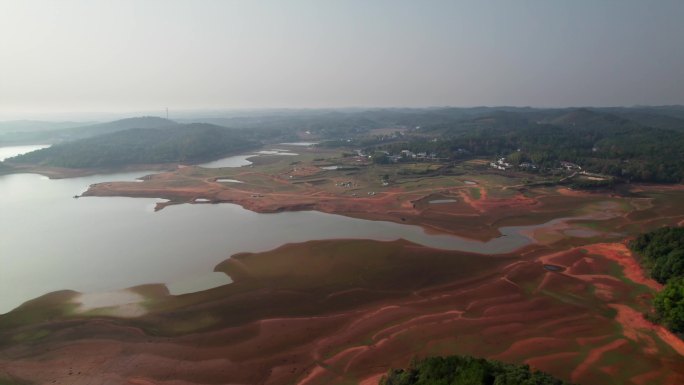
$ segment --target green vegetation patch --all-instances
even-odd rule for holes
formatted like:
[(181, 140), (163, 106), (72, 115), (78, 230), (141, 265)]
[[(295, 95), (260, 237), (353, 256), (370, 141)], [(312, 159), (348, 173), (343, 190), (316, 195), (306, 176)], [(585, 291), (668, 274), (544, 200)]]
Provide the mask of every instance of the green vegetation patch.
[(434, 357), (412, 363), (408, 369), (397, 369), (391, 370), (380, 380), (380, 385), (524, 385), (562, 385), (567, 383), (543, 372), (530, 370), (529, 365), (513, 365), (491, 360), (481, 359), (468, 356), (451, 356), (447, 357)]
[(657, 317), (657, 320), (676, 333), (684, 333), (684, 277), (678, 277), (670, 280), (663, 290), (657, 294), (653, 301)]
[(655, 296), (653, 302), (656, 313), (650, 317), (655, 321), (663, 324), (675, 333), (684, 333), (684, 227), (664, 227), (657, 230), (640, 235), (630, 243), (630, 248), (642, 257), (641, 262), (650, 272), (651, 277), (660, 282), (666, 284), (665, 288)]
[(27, 381), (26, 381), (15, 378), (2, 377), (2, 375), (0, 375), (0, 385), (28, 385), (32, 383)]
[(227, 154), (255, 147), (259, 144), (245, 135), (242, 131), (235, 130), (208, 124), (190, 124), (186, 125), (178, 125), (166, 128), (136, 128), (58, 144), (42, 150), (36, 151), (13, 158), (12, 162), (72, 168), (93, 168), (116, 167), (134, 164), (149, 164), (186, 162), (191, 163), (217, 159)]
[[(72, 291), (64, 290), (50, 293), (24, 303), (16, 309), (0, 317), (0, 331), (8, 330), (11, 328), (31, 324), (35, 324), (57, 319), (63, 319), (74, 314), (78, 305), (71, 301), (79, 293)], [(0, 345), (4, 342), (5, 337), (0, 332)], [(25, 335), (24, 338), (31, 338), (36, 335)]]
[(14, 335), (11, 339), (15, 342), (30, 342), (38, 340), (43, 338), (49, 335), (51, 331), (44, 329), (40, 329), (38, 330), (31, 330)]
[(660, 283), (666, 283), (670, 278), (684, 276), (684, 228), (665, 227), (639, 236), (630, 243), (630, 248), (637, 253), (642, 256), (641, 263), (649, 270), (652, 277)]

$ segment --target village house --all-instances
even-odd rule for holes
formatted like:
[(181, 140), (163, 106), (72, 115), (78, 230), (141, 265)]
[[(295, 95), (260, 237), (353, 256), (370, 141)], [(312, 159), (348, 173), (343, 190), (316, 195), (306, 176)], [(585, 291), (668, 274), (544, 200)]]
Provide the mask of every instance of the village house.
[(401, 152), (401, 156), (407, 158), (416, 158), (416, 154), (409, 150), (402, 150)]
[(511, 163), (507, 163), (505, 158), (501, 158), (494, 162), (490, 162), (490, 166), (493, 168), (500, 170), (504, 170), (504, 171), (512, 167)]
[(574, 170), (579, 170), (583, 169), (579, 165), (569, 162), (565, 161), (561, 161), (561, 167), (564, 168), (569, 171)]

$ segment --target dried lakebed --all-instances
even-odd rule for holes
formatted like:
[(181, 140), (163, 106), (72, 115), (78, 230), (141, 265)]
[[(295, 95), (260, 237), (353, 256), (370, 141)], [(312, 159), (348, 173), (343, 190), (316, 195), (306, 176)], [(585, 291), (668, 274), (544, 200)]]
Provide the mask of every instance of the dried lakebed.
[[(529, 244), (535, 229), (556, 224), (569, 218), (557, 219), (537, 226), (500, 227), (501, 236), (484, 242), (448, 235), (428, 234), (420, 227), (380, 221), (371, 221), (312, 211), (259, 214), (231, 204), (207, 205), (178, 205), (156, 213), (152, 210), (159, 199), (141, 198), (101, 197), (71, 198), (80, 194), (91, 184), (106, 181), (135, 180), (146, 173), (135, 172), (55, 180), (34, 174), (16, 174), (0, 176), (0, 211), (4, 214), (0, 226), (0, 263), (3, 267), (0, 274), (0, 313), (7, 312), (28, 300), (53, 291), (69, 289), (87, 293), (110, 291), (147, 283), (166, 283), (172, 294), (198, 291), (231, 282), (226, 275), (212, 271), (215, 265), (237, 252), (258, 252), (272, 249), (283, 244), (313, 240), (350, 238), (384, 240), (404, 239), (435, 248), (490, 254), (507, 253)], [(248, 155), (221, 160), (223, 164), (246, 165)]]
[[(480, 214), (463, 218), (472, 228), (474, 219), (494, 214), (491, 227), (509, 235), (498, 237), (494, 229), (479, 242), (452, 236), (428, 236), (418, 227), (310, 212), (259, 214), (228, 204), (177, 205), (153, 214), (154, 198), (71, 198), (67, 187), (38, 207), (46, 211), (70, 204), (69, 210), (52, 212), (62, 226), (73, 226), (81, 232), (72, 238), (76, 246), (80, 238), (101, 243), (112, 255), (73, 249), (74, 253), (86, 255), (75, 268), (70, 288), (89, 276), (85, 265), (108, 265), (96, 272), (104, 283), (113, 276), (141, 271), (142, 282), (167, 282), (172, 294), (184, 291), (194, 293), (170, 296), (165, 285), (141, 285), (126, 290), (94, 289), (89, 292), (58, 291), (29, 302), (17, 310), (0, 316), (0, 382), (6, 378), (31, 383), (157, 383), (330, 384), (353, 383), (374, 384), (389, 367), (403, 367), (414, 356), (468, 354), (530, 365), (566, 380), (587, 385), (618, 383), (641, 385), (684, 383), (683, 343), (670, 333), (645, 321), (641, 315), (649, 307), (648, 297), (660, 286), (645, 277), (624, 243), (615, 243), (639, 229), (682, 222), (684, 207), (681, 189), (636, 187), (637, 196), (621, 197), (564, 190), (545, 190), (501, 200), (484, 187), (488, 181), (477, 179), (482, 186), (476, 200), (471, 190), (436, 195), (425, 188), (420, 205), (426, 213), (463, 208), (461, 202), (430, 208), (429, 200), (457, 197), (473, 207)], [(537, 202), (522, 222), (498, 221), (510, 204)], [(32, 218), (24, 224), (25, 248), (50, 237)], [(416, 242), (441, 247), (431, 248), (404, 241), (382, 242), (360, 239), (310, 241), (269, 246), (304, 239), (346, 237), (388, 239), (418, 237)], [(43, 186), (1, 186), (18, 197), (36, 196), (55, 180)], [(515, 249), (518, 241), (530, 246), (508, 253), (493, 255), (471, 254), (460, 251), (470, 247), (483, 254), (489, 248)], [(241, 175), (220, 170), (204, 174), (215, 185), (214, 179)], [(34, 272), (52, 269), (46, 257), (34, 260)], [(232, 277), (233, 283), (202, 291), (215, 284), (214, 277)], [(161, 276), (176, 268), (183, 287)], [(116, 205), (114, 213), (98, 214), (105, 202)], [(86, 217), (93, 220), (88, 226), (74, 226)], [(250, 248), (267, 252), (232, 254)], [(119, 174), (120, 178), (133, 180), (136, 174)], [(67, 236), (54, 222), (52, 231)], [(13, 226), (21, 226), (22, 217), (14, 217)], [(222, 260), (210, 274), (215, 257)], [(127, 230), (140, 233), (126, 240)], [(165, 247), (167, 255), (154, 255)], [(253, 183), (245, 172), (245, 184)], [(179, 171), (207, 172), (185, 168)]]

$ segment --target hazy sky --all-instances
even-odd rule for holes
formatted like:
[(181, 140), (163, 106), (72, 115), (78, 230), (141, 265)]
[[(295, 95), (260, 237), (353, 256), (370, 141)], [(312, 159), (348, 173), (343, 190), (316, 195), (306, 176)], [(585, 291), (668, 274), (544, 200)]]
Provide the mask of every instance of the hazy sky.
[(552, 106), (666, 104), (684, 104), (684, 1), (581, 0), (497, 1), (370, 1), (306, 1), (98, 0), (68, 1), (0, 0), (0, 119), (75, 111), (105, 111), (213, 108), (396, 106), (434, 106), (515, 105)]

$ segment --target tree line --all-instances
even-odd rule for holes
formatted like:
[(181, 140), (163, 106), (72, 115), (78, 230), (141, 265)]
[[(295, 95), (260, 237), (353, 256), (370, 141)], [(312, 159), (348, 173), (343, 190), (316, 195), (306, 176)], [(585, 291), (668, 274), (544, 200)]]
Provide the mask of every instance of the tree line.
[(449, 356), (447, 357), (433, 357), (414, 362), (406, 369), (391, 369), (380, 381), (380, 385), (569, 385), (569, 383), (559, 380), (544, 372), (530, 370), (529, 365), (515, 365), (468, 356)]
[(247, 131), (235, 130), (208, 124), (189, 124), (164, 128), (130, 129), (79, 140), (61, 143), (48, 148), (11, 158), (8, 163), (22, 163), (71, 168), (98, 168), (115, 167), (133, 164), (179, 163), (194, 163), (216, 159), (222, 156), (258, 146), (258, 142), (250, 138)]
[(622, 180), (640, 182), (676, 183), (684, 181), (684, 157), (681, 152), (684, 147), (684, 130), (678, 129), (647, 127), (637, 122), (604, 113), (582, 109), (552, 118), (513, 112), (498, 111), (491, 115), (425, 126), (419, 135), (389, 144), (378, 144), (377, 148), (393, 153), (405, 149), (415, 152), (433, 153), (442, 158), (455, 159), (473, 157), (506, 157), (510, 163), (516, 165), (528, 162), (537, 166), (536, 170), (542, 172), (559, 167), (561, 161), (573, 162), (589, 171), (621, 178)]
[(630, 248), (641, 257), (640, 262), (649, 272), (652, 278), (665, 285), (664, 289), (655, 295), (653, 302), (655, 314), (651, 316), (652, 320), (662, 324), (680, 336), (684, 335), (684, 227), (665, 227), (654, 231), (640, 235), (630, 243)]

